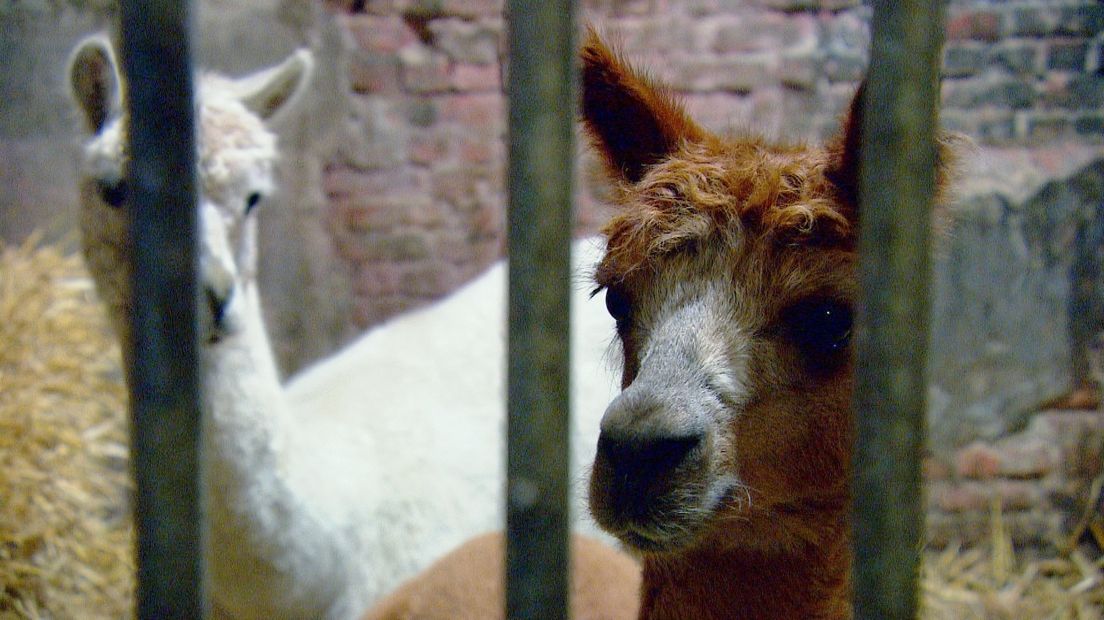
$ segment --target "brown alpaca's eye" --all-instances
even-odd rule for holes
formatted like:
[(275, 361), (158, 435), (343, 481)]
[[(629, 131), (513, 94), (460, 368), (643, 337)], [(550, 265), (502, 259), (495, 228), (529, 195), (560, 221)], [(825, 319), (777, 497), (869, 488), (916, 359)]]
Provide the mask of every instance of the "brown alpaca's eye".
[(253, 211), (255, 207), (259, 204), (262, 199), (262, 195), (258, 192), (254, 192), (249, 194), (246, 200), (246, 205), (245, 214), (247, 215)]
[(611, 287), (606, 289), (605, 302), (607, 310), (611, 317), (615, 320), (619, 327), (623, 327), (628, 322), (631, 317), (632, 311), (631, 302), (628, 296), (618, 288)]
[(787, 310), (784, 314), (787, 332), (804, 356), (814, 363), (824, 363), (849, 348), (851, 339), (853, 316), (851, 306), (836, 300), (815, 299), (798, 303)]
[(102, 180), (98, 182), (100, 195), (104, 203), (114, 208), (119, 208), (125, 203), (128, 197), (128, 186), (125, 180), (120, 179), (115, 181), (108, 181)]

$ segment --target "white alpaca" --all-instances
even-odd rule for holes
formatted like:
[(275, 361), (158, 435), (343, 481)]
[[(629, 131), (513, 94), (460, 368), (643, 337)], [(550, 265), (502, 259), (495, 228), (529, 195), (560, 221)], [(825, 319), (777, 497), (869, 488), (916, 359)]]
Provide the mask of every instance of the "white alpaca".
[[(210, 564), (216, 613), (232, 618), (351, 618), (396, 585), (477, 533), (502, 527), (502, 493), (504, 469), (504, 266), (500, 264), (447, 300), (369, 332), (345, 350), (303, 373), (284, 388), (279, 384), (256, 289), (254, 208), (272, 188), (276, 139), (263, 123), (288, 106), (312, 72), (311, 55), (298, 51), (280, 66), (236, 82), (207, 75), (198, 82), (202, 247), (200, 283), (210, 303), (203, 327), (202, 374), (210, 419), (206, 437), (207, 495), (211, 532)], [(87, 261), (127, 352), (130, 338), (125, 320), (130, 305), (126, 194), (123, 149), (125, 120), (119, 118), (120, 83), (111, 47), (101, 38), (84, 40), (74, 52), (69, 74), (72, 90), (92, 134), (83, 151), (81, 232)], [(603, 307), (579, 289), (573, 300), (573, 463), (588, 463), (593, 456), (599, 416), (616, 389), (603, 355), (614, 328)], [(601, 248), (596, 241), (574, 245), (576, 270), (589, 269)], [(574, 515), (580, 516), (584, 473), (576, 466)]]

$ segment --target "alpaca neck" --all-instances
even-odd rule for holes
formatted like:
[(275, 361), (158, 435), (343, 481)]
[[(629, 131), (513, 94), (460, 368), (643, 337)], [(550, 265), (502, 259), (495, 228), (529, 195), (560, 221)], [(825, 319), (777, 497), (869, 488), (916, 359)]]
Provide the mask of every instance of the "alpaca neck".
[(289, 485), (288, 468), (294, 466), (288, 445), (293, 420), (276, 369), (256, 293), (246, 290), (231, 308), (237, 331), (216, 342), (202, 346), (203, 384), (208, 417), (205, 429), (206, 483), (210, 532), (211, 566), (218, 603), (239, 617), (276, 617), (275, 610), (297, 610), (302, 617), (324, 617), (342, 587), (340, 562), (334, 538), (312, 512), (310, 504)]
[(850, 619), (850, 574), (851, 542), (844, 526), (833, 527), (836, 535), (820, 538), (830, 542), (818, 545), (804, 545), (794, 550), (768, 551), (720, 548), (716, 545), (704, 544), (682, 553), (666, 556), (646, 556), (643, 565), (641, 620), (722, 620), (767, 620)]
[(205, 404), (208, 416), (205, 436), (211, 480), (220, 491), (219, 497), (239, 497), (240, 493), (224, 493), (228, 490), (240, 490), (258, 482), (261, 477), (278, 477), (291, 416), (285, 401), (255, 293), (243, 290), (241, 299), (234, 302), (232, 318), (236, 329), (216, 342), (203, 344), (201, 348), (201, 377)]

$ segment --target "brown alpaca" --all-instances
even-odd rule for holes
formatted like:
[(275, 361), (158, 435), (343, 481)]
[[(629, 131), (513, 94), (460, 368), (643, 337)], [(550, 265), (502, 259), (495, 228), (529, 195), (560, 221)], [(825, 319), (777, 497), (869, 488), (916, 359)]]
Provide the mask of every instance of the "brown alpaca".
[(633, 70), (590, 32), (583, 49), (583, 123), (613, 182), (619, 212), (604, 228), (609, 244), (595, 276), (618, 330), (624, 358), (622, 389), (605, 413), (590, 488), (590, 505), (598, 523), (643, 557), (642, 619), (798, 619), (850, 617), (851, 546), (849, 477), (852, 439), (851, 398), (853, 375), (851, 320), (856, 291), (856, 165), (860, 143), (856, 103), (839, 139), (826, 148), (771, 144), (757, 137), (721, 138), (699, 127), (667, 92)]
[[(404, 584), (365, 615), (363, 620), (494, 620), (504, 618), (503, 560), (504, 544), (502, 533), (492, 533), (475, 538), (448, 554), (417, 576)], [(631, 558), (592, 538), (574, 534), (571, 543), (572, 569), (570, 615), (574, 620), (631, 620), (637, 617), (640, 587), (640, 567)]]

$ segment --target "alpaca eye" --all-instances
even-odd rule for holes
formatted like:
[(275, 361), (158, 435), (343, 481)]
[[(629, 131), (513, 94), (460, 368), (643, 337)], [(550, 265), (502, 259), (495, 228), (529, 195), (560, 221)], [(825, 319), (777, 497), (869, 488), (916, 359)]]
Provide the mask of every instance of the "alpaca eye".
[(128, 195), (128, 186), (125, 180), (119, 180), (112, 182), (102, 180), (98, 182), (101, 199), (108, 205), (113, 208), (119, 208), (126, 202)]
[(784, 313), (784, 318), (789, 335), (805, 357), (809, 358), (814, 362), (823, 362), (848, 349), (851, 339), (853, 315), (850, 306), (839, 301), (819, 299), (801, 302), (793, 306)]
[(262, 198), (261, 194), (257, 192), (252, 192), (254, 193), (249, 194), (246, 200), (246, 207), (245, 212), (247, 215), (254, 210), (254, 208), (258, 205)]
[(623, 326), (630, 319), (632, 311), (631, 303), (627, 295), (620, 289), (611, 287), (606, 289), (605, 302), (607, 310), (610, 315), (617, 323), (619, 327)]

